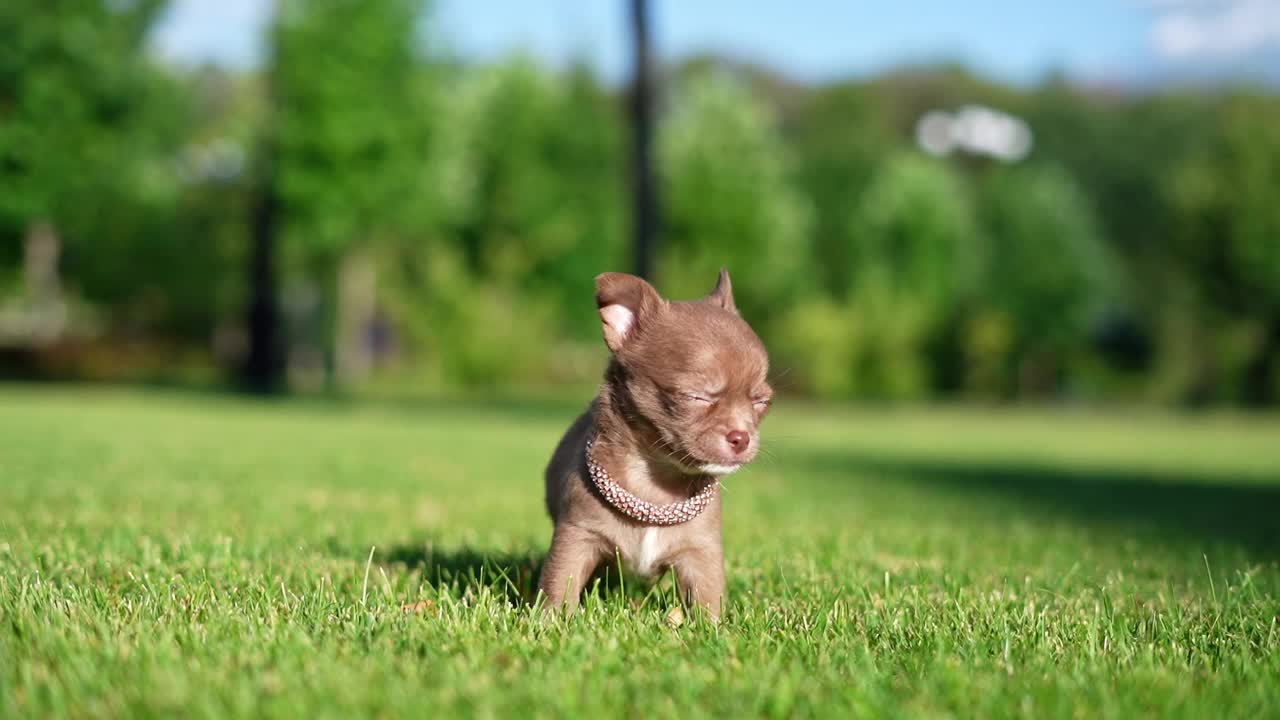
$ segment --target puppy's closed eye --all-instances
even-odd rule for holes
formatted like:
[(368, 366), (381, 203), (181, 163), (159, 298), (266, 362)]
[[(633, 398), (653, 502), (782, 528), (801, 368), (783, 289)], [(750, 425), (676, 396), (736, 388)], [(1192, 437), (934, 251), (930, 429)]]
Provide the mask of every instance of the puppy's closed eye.
[(765, 390), (759, 391), (752, 396), (752, 404), (755, 411), (761, 414), (765, 413), (771, 406), (773, 398), (773, 394), (771, 389), (766, 388)]

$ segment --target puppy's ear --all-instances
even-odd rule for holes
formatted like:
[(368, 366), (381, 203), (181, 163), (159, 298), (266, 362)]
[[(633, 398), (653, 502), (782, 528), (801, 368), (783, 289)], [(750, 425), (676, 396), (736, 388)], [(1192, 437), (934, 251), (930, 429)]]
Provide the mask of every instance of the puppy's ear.
[(719, 274), (716, 286), (706, 300), (725, 309), (736, 313), (737, 311), (732, 294), (732, 288), (729, 274), (726, 268), (721, 268)]
[(624, 273), (605, 273), (595, 277), (596, 302), (602, 323), (604, 338), (607, 345), (616, 354), (632, 339), (648, 320), (650, 316), (660, 308), (664, 302), (653, 287), (642, 278)]

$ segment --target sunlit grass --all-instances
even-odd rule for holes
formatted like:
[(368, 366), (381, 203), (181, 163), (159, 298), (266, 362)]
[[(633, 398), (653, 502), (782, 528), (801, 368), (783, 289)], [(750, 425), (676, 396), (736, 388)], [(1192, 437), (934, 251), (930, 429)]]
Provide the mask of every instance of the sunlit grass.
[(525, 607), (550, 533), (541, 500), (541, 469), (557, 437), (581, 402), (465, 405), (255, 403), (218, 396), (0, 387), (0, 717), (174, 714), (183, 716), (518, 715), (869, 715), (1266, 717), (1280, 710), (1280, 421), (1259, 418), (1032, 412), (827, 410), (781, 404), (766, 425), (767, 456), (726, 486), (726, 540), (731, 599), (723, 624), (676, 618), (669, 586), (599, 587), (569, 621), (546, 619)]

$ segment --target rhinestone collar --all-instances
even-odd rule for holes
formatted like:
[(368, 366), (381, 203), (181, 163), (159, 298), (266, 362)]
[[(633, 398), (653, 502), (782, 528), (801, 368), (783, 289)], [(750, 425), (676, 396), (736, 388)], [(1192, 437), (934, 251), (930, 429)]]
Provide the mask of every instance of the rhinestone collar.
[(719, 486), (718, 480), (710, 478), (703, 488), (688, 499), (664, 505), (656, 505), (640, 499), (625, 489), (611, 478), (607, 470), (592, 458), (592, 449), (595, 437), (587, 439), (585, 456), (588, 475), (593, 485), (607, 502), (626, 516), (645, 524), (667, 526), (684, 523), (698, 516), (711, 502)]

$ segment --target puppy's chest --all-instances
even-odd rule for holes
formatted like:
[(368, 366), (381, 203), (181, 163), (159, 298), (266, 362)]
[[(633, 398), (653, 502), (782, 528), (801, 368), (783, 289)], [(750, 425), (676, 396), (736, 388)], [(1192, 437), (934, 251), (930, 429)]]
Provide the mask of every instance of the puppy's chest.
[[(718, 538), (718, 513), (713, 504), (706, 511), (689, 521), (674, 525), (637, 527), (628, 523), (605, 522), (600, 526), (601, 533), (621, 557), (627, 570), (651, 581), (661, 574), (681, 555), (693, 548)], [(621, 472), (631, 487), (645, 486), (652, 482), (648, 475), (648, 467), (636, 457), (633, 462), (622, 465)], [(617, 511), (610, 507), (607, 514), (612, 518)], [(662, 498), (654, 498), (654, 502), (663, 502)], [(673, 501), (677, 498), (668, 498), (664, 501)]]
[(646, 578), (653, 578), (663, 570), (672, 547), (671, 529), (656, 527), (647, 527), (620, 543), (618, 548), (629, 569), (636, 574)]

